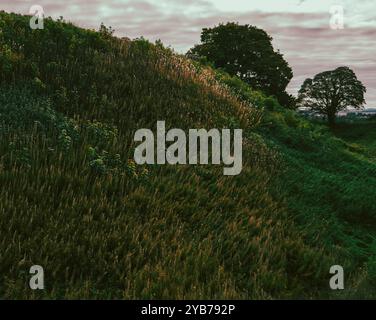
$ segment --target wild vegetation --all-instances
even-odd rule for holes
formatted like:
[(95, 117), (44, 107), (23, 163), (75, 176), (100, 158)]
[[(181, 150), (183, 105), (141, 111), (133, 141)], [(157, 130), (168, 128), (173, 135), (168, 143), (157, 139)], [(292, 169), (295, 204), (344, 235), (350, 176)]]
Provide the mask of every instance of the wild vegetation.
[[(45, 19), (45, 30), (30, 30), (28, 17), (0, 12), (0, 298), (113, 298), (122, 299), (169, 298), (244, 299), (372, 297), (376, 278), (375, 203), (376, 190), (374, 140), (362, 139), (362, 127), (357, 127), (360, 136), (347, 136), (348, 128), (338, 128), (337, 137), (323, 126), (302, 119), (294, 112), (281, 107), (275, 99), (252, 89), (239, 79), (178, 55), (158, 43), (154, 45), (143, 39), (128, 41), (113, 37), (110, 30), (102, 26), (99, 32), (79, 28), (62, 20)], [(221, 166), (136, 166), (133, 160), (133, 133), (140, 128), (154, 128), (157, 120), (165, 120), (167, 126), (182, 128), (240, 128), (244, 130), (243, 170), (240, 176), (224, 177)], [(343, 264), (346, 274), (346, 290), (340, 293), (331, 291), (328, 286), (330, 265)], [(35, 263), (45, 268), (45, 291), (31, 291), (28, 285), (29, 269)]]

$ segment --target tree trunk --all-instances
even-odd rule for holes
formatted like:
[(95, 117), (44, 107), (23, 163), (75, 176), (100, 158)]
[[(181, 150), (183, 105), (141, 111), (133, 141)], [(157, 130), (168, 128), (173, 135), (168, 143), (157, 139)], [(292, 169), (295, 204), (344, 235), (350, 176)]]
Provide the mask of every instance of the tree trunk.
[(327, 116), (329, 125), (331, 128), (335, 127), (336, 118), (336, 114), (334, 113), (328, 113)]

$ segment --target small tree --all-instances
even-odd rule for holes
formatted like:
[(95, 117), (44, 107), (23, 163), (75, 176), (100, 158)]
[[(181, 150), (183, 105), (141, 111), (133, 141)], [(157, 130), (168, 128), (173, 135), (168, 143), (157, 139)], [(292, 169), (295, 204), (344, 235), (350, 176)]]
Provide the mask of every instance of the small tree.
[(357, 78), (354, 72), (349, 67), (340, 67), (331, 71), (326, 71), (316, 75), (313, 79), (308, 78), (304, 82), (299, 92), (298, 101), (298, 105), (302, 107), (306, 107), (312, 111), (327, 117), (330, 126), (334, 126), (337, 113), (350, 107), (361, 109), (365, 103), (364, 95), (366, 91), (365, 86)]
[(216, 68), (220, 68), (224, 70), (232, 76), (237, 76), (253, 88), (261, 90), (270, 95), (276, 96), (280, 101), (280, 103), (287, 103), (292, 102), (291, 97), (285, 91), (293, 75), (292, 70), (279, 51), (274, 50), (271, 42), (272, 38), (263, 30), (250, 25), (241, 25), (230, 22), (226, 24), (221, 24), (212, 28), (203, 28), (201, 36), (201, 44), (197, 45), (186, 54), (192, 58), (204, 58), (213, 63)]

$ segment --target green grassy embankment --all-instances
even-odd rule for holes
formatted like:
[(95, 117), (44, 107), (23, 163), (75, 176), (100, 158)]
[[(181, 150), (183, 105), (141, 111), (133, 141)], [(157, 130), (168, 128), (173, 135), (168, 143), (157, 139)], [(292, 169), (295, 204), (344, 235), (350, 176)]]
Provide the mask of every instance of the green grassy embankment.
[[(45, 20), (45, 30), (29, 30), (27, 17), (0, 12), (0, 297), (5, 298), (237, 298), (337, 298), (328, 288), (329, 269), (332, 264), (343, 264), (347, 272), (348, 296), (370, 297), (372, 280), (375, 275), (373, 230), (375, 211), (375, 165), (362, 150), (332, 135), (323, 128), (299, 118), (294, 112), (282, 110), (273, 99), (251, 90), (238, 80), (191, 62), (158, 45), (153, 45), (144, 40), (126, 41), (114, 38), (103, 28), (100, 33), (81, 29), (63, 21)], [(136, 166), (133, 161), (133, 133), (140, 128), (155, 128), (156, 120), (164, 120), (169, 128), (244, 128), (243, 172), (237, 177), (223, 177), (222, 166)], [(28, 289), (29, 267), (35, 264), (44, 266), (46, 289), (37, 293)]]

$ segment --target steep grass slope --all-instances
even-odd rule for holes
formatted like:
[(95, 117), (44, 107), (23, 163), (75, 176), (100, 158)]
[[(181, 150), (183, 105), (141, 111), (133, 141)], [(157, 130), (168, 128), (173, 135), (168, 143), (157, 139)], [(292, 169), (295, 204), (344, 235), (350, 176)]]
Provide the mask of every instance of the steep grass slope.
[(332, 251), (338, 264), (344, 267), (347, 277), (346, 289), (340, 297), (365, 298), (374, 297), (376, 256), (375, 245), (376, 205), (374, 200), (376, 196), (376, 169), (374, 137), (376, 133), (375, 122), (365, 121), (339, 124), (332, 133), (323, 125), (311, 123), (298, 117), (294, 112), (280, 110), (269, 112), (264, 119), (265, 124), (261, 129), (272, 147), (278, 149), (286, 167), (278, 183), (283, 187), (288, 212), (294, 217), (295, 225), (300, 226), (306, 241), (311, 244), (318, 243), (326, 250)]
[[(291, 172), (304, 175), (298, 166), (306, 166), (305, 150), (291, 148), (281, 134), (281, 130), (289, 130), (285, 137), (298, 135), (298, 129), (282, 123), (291, 115), (283, 112), (264, 112), (263, 108), (275, 104), (274, 100), (252, 91), (237, 80), (195, 64), (161, 47), (152, 45), (142, 39), (134, 42), (113, 38), (105, 27), (99, 32), (81, 29), (63, 21), (45, 20), (45, 30), (29, 30), (27, 17), (1, 12), (0, 18), (0, 297), (5, 298), (243, 298), (335, 297), (328, 288), (329, 268), (344, 256), (353, 274), (354, 283), (359, 278), (354, 270), (365, 263), (365, 254), (360, 260), (345, 241), (332, 242), (326, 234), (315, 242), (314, 236), (323, 232), (321, 221), (334, 217), (342, 227), (344, 220), (331, 209), (316, 219), (314, 202), (305, 203), (318, 191), (308, 187), (299, 202), (301, 179), (284, 181)], [(168, 127), (187, 128), (244, 128), (243, 172), (239, 176), (225, 177), (218, 166), (136, 166), (133, 160), (133, 134), (139, 128), (155, 128), (156, 120), (165, 120)], [(28, 288), (29, 267), (36, 264), (44, 266), (46, 290), (32, 291)], [(324, 143), (318, 144), (314, 139), (307, 142), (308, 148), (316, 148), (325, 155), (340, 156), (335, 149), (328, 152)], [(280, 127), (271, 125), (269, 117), (281, 118)], [(304, 138), (315, 133), (316, 127), (306, 129)], [(318, 179), (313, 186), (325, 187), (325, 182)], [(370, 182), (359, 177), (359, 185)], [(316, 161), (312, 158), (310, 164), (316, 170)], [(356, 173), (359, 164), (351, 161)], [(369, 202), (366, 209), (374, 209)]]

